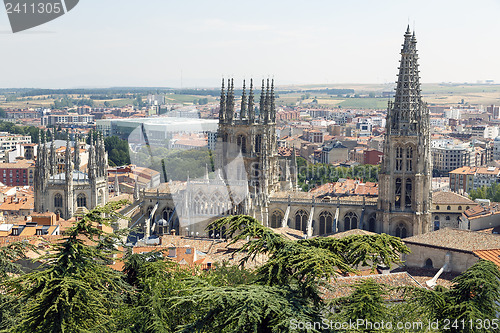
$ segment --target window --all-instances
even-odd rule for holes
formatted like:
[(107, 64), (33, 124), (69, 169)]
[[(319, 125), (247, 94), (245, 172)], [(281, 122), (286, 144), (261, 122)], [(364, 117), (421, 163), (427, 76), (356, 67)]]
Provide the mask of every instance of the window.
[(451, 210), (451, 206), (447, 206), (447, 210)]
[(466, 206), (466, 210), (469, 210), (471, 208), (468, 206)]
[(295, 229), (297, 230), (301, 230), (305, 233), (307, 229), (308, 212), (307, 214), (307, 212), (303, 210), (300, 210), (296, 212), (295, 217)]
[(62, 199), (63, 201), (62, 195), (58, 193), (54, 197), (54, 207), (62, 207), (62, 201), (63, 203)]
[(412, 180), (408, 178), (409, 179), (406, 179), (405, 198), (405, 207), (407, 208), (411, 208), (412, 204)]
[(458, 210), (462, 211), (460, 210), (462, 210), (462, 206), (458, 206)]
[(333, 214), (327, 211), (324, 211), (320, 214), (319, 219), (319, 234), (327, 234), (332, 232), (333, 224)]
[(274, 228), (280, 228), (283, 220), (283, 215), (281, 211), (277, 210), (276, 210), (272, 213), (271, 220), (271, 227)]
[(406, 163), (406, 171), (412, 171), (412, 167), (413, 153), (413, 149), (410, 145), (408, 148), (407, 146)]
[(87, 207), (86, 198), (85, 194), (81, 193), (77, 196), (77, 207)]
[(246, 143), (246, 137), (243, 135), (239, 135), (237, 138), (237, 144), (239, 148), (243, 154), (247, 152)]
[(258, 153), (261, 151), (262, 137), (259, 133), (257, 136), (256, 134), (255, 141), (255, 152)]
[(172, 208), (167, 208), (163, 210), (162, 217), (165, 221), (170, 222), (170, 221), (173, 216), (173, 212)]
[(191, 248), (187, 248), (185, 252), (185, 254), (191, 254), (192, 253), (192, 249)]
[(445, 220), (446, 219), (448, 222), (450, 220), (450, 216), (446, 216)]
[(395, 184), (395, 208), (399, 209), (401, 206), (401, 190), (402, 182), (400, 178), (397, 178)]
[(425, 266), (423, 267), (428, 268), (433, 268), (433, 263), (431, 259), (429, 257), (425, 262)]
[(396, 146), (396, 161), (395, 159), (396, 164), (395, 167), (396, 171), (401, 171), (402, 169), (402, 164), (403, 152), (403, 148), (398, 146), (397, 148)]
[(407, 237), (407, 231), (406, 226), (402, 223), (400, 223), (397, 227), (395, 231), (396, 237), (404, 238)]
[(440, 229), (440, 222), (438, 216), (437, 218), (434, 222), (434, 231), (436, 231)]
[(372, 216), (369, 220), (368, 226), (368, 230), (372, 232), (375, 232), (376, 228), (376, 221), (375, 216)]
[(348, 212), (344, 217), (344, 231), (345, 231), (358, 228), (357, 227), (358, 219), (357, 215), (353, 212)]
[(176, 248), (169, 248), (168, 257), (176, 257)]

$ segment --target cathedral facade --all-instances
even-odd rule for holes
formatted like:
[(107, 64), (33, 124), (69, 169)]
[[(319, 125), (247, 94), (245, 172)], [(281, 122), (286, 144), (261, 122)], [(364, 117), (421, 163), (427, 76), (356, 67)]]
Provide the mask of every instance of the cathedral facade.
[(81, 153), (82, 145), (77, 136), (72, 149), (69, 139), (66, 143), (63, 166), (60, 165), (54, 142), (49, 143), (44, 135), (39, 138), (38, 151), (35, 167), (34, 193), (35, 197), (35, 212), (53, 212), (68, 220), (76, 214), (83, 213), (107, 202), (108, 198), (107, 154), (105, 151), (103, 138), (99, 135), (96, 139), (91, 133), (87, 165), (81, 165)]
[(220, 102), (218, 136), (215, 152), (215, 170), (206, 170), (204, 179), (195, 179), (176, 184), (166, 183), (155, 191), (143, 191), (139, 197), (140, 217), (144, 219), (148, 235), (152, 233), (169, 233), (174, 229), (176, 234), (208, 236), (205, 227), (211, 221), (222, 216), (236, 214), (245, 214), (254, 216), (266, 226), (274, 228), (286, 227), (299, 230), (307, 237), (326, 235), (358, 228), (374, 232), (391, 234), (402, 238), (431, 231), (431, 171), (429, 111), (421, 99), (415, 36), (409, 30), (405, 33), (394, 103), (388, 105), (383, 161), (380, 173), (378, 197), (358, 195), (336, 196), (325, 193), (321, 195), (298, 191), (297, 186), (298, 171), (295, 150), (289, 159), (278, 157), (277, 150), (275, 94), (273, 81), (262, 81), (259, 104), (255, 103), (252, 79), (247, 93), (244, 81), (239, 109), (235, 107), (234, 83), (232, 79), (222, 83)]

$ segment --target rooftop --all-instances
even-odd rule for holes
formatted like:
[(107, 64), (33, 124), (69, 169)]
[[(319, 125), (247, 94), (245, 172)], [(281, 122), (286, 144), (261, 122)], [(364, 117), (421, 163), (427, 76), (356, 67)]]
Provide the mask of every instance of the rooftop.
[(477, 203), (471, 200), (466, 197), (456, 193), (448, 191), (439, 191), (437, 192), (433, 192), (432, 195), (432, 203), (435, 204), (452, 204), (457, 205), (461, 204), (466, 205), (476, 205)]
[(446, 228), (410, 237), (403, 239), (404, 243), (421, 245), (456, 250), (470, 252), (479, 250), (500, 249), (500, 235), (491, 234), (467, 230)]

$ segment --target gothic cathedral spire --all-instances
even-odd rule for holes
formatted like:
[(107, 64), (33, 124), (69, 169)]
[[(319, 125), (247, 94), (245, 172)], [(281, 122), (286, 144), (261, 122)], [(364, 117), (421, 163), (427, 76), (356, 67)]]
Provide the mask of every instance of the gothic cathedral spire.
[(416, 39), (408, 27), (404, 37), (394, 103), (389, 103), (387, 114), (383, 161), (380, 173), (378, 208), (380, 215), (378, 219), (381, 224), (376, 227), (377, 231), (401, 237), (416, 235), (430, 231), (431, 225), (431, 179), (432, 173), (430, 149), (429, 112), (427, 106), (422, 100), (419, 80), (418, 59), (416, 44)]

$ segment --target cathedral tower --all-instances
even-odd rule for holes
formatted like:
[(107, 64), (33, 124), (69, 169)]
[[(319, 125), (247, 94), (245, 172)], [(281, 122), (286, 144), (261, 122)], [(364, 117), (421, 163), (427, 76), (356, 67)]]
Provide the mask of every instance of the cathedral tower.
[(422, 100), (419, 79), (418, 60), (415, 35), (408, 28), (404, 36), (404, 42), (402, 50), (397, 84), (394, 103), (389, 102), (387, 117), (383, 161), (380, 173), (378, 206), (379, 216), (378, 221), (382, 224), (378, 231), (401, 237), (416, 235), (430, 231), (431, 221), (431, 189), (432, 171), (430, 149), (429, 112), (426, 104)]
[[(254, 91), (253, 80), (250, 80), (247, 93), (247, 82), (243, 82), (241, 101), (239, 111), (235, 109), (234, 79), (227, 79), (227, 91), (225, 91), (224, 79), (222, 83), (219, 114), (218, 140), (216, 151), (217, 160), (216, 165), (217, 169), (223, 170), (225, 166), (229, 165), (230, 161), (241, 153), (244, 161), (244, 170), (232, 170), (237, 175), (229, 178), (248, 179), (248, 190), (253, 199), (253, 206), (258, 206), (264, 211), (270, 194), (279, 190), (279, 171), (275, 122), (276, 116), (274, 86), (274, 80), (262, 80), (258, 112), (254, 104)], [(267, 212), (261, 212), (265, 224), (267, 219)], [(245, 213), (250, 214), (247, 208)]]

